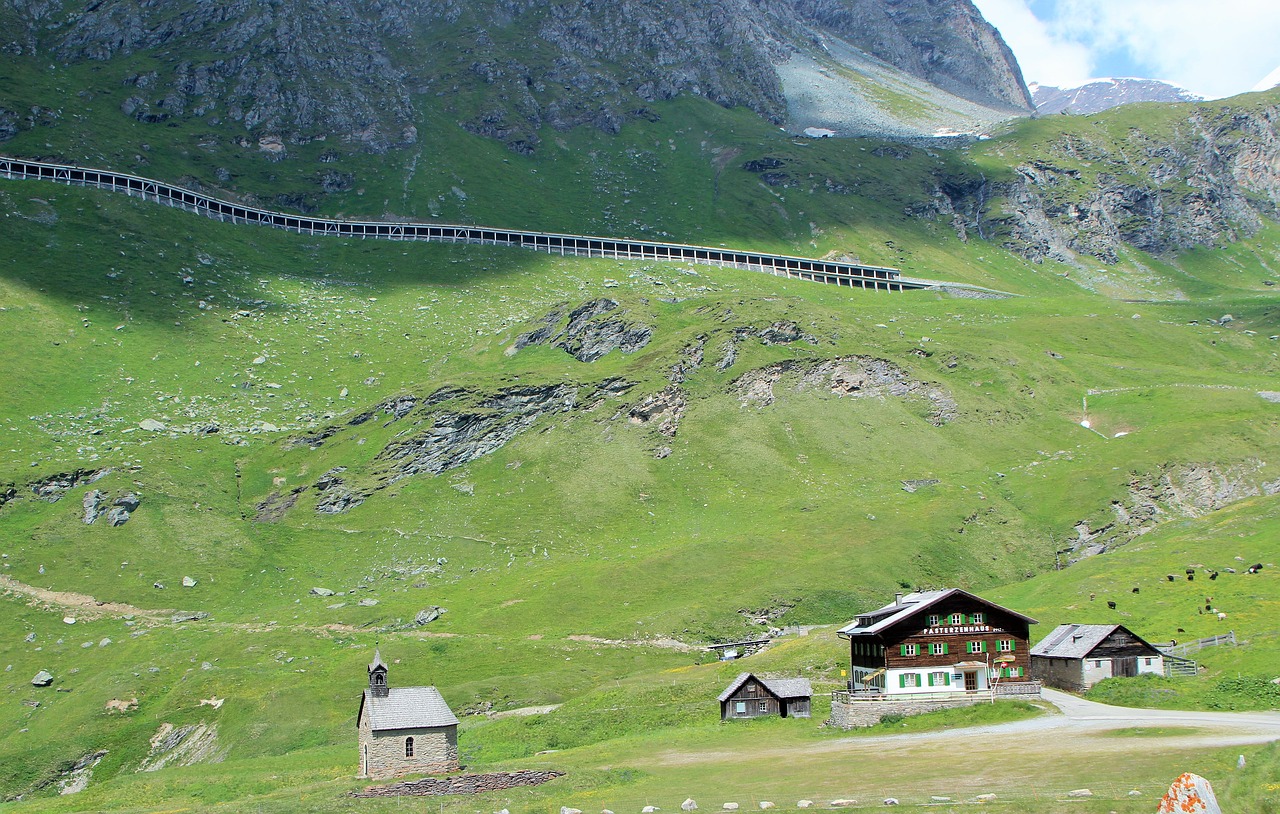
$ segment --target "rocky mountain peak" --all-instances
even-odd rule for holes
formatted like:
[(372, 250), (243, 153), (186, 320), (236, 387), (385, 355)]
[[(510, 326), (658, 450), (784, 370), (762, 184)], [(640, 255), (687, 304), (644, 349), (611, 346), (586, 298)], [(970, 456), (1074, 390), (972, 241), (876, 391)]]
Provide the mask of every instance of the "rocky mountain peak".
[[(798, 92), (796, 79), (853, 70), (875, 83), (887, 72), (920, 86), (909, 92), (935, 96), (932, 106), (955, 112), (965, 126), (1031, 111), (1031, 102), (1014, 57), (969, 0), (626, 0), (566, 3), (541, 0), (188, 0), (166, 3), (99, 0), (80, 8), (57, 0), (0, 0), (1, 45), (10, 58), (105, 63), (101, 75), (132, 89), (120, 112), (148, 124), (180, 119), (290, 141), (337, 136), (379, 151), (414, 141), (426, 115), (443, 116), (473, 132), (500, 139), (519, 152), (536, 150), (544, 124), (560, 131), (585, 124), (615, 133), (630, 116), (646, 115), (645, 104), (685, 95), (699, 96), (726, 107), (743, 106), (776, 123), (828, 125), (842, 135), (886, 129), (875, 115), (855, 123), (832, 121)], [(824, 89), (831, 107), (875, 105), (847, 81)], [(946, 121), (893, 121), (903, 133), (928, 134)]]

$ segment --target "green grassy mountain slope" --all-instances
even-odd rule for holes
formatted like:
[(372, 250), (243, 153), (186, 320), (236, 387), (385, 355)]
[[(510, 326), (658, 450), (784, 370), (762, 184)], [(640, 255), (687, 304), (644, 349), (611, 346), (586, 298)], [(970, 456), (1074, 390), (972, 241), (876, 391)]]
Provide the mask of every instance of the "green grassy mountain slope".
[[(221, 224), (119, 196), (34, 182), (0, 182), (0, 793), (41, 798), (17, 810), (342, 808), (354, 766), (353, 705), (374, 642), (462, 710), (569, 703), (561, 716), (518, 723), (468, 720), (474, 768), (527, 763), (545, 749), (589, 749), (564, 758), (574, 789), (653, 789), (687, 780), (686, 768), (643, 787), (635, 769), (605, 769), (687, 726), (691, 742), (725, 747), (754, 743), (750, 735), (719, 741), (690, 709), (736, 668), (698, 661), (668, 641), (698, 643), (843, 620), (905, 587), (1000, 586), (1046, 626), (1133, 579), (1163, 579), (1171, 548), (1234, 533), (1231, 517), (1259, 517), (1241, 532), (1266, 535), (1280, 476), (1277, 471), (1278, 234), (1260, 175), (1237, 215), (1265, 213), (1192, 249), (1121, 243), (1113, 264), (1083, 252), (1037, 263), (991, 214), (1018, 195), (1017, 168), (1050, 161), (1081, 176), (1049, 190), (1083, 212), (1099, 157), (1059, 152), (1086, 141), (1101, 150), (1128, 132), (1128, 119), (1037, 121), (965, 151), (941, 153), (872, 141), (794, 142), (753, 117), (687, 99), (659, 107), (659, 121), (631, 122), (617, 137), (575, 130), (532, 158), (462, 136), (412, 164), (356, 157), (336, 162), (351, 186), (317, 193), (320, 144), (269, 163), (255, 148), (192, 149), (194, 130), (168, 131), (180, 149), (153, 149), (147, 170), (171, 179), (233, 167), (237, 193), (330, 212), (402, 215), (852, 255), (1018, 294), (1005, 299), (956, 299), (937, 292), (873, 294), (708, 267), (566, 259), (504, 249), (330, 240)], [(842, 651), (829, 635), (800, 638), (763, 662), (772, 669), (801, 670), (826, 684), (837, 682)], [(139, 772), (163, 723), (196, 733), (195, 766)], [(1192, 632), (1214, 627), (1143, 581), (1140, 623)], [(1262, 592), (1272, 577), (1229, 583), (1260, 653), (1268, 653)], [(1241, 133), (1275, 104), (1269, 95), (1196, 108), (1213, 122), (1240, 117)], [(82, 794), (53, 799), (62, 769), (107, 750)], [(41, 132), (70, 154), (84, 136), (62, 126)], [(1144, 763), (1144, 778), (1161, 776), (1178, 753)], [(121, 150), (135, 134), (105, 133), (106, 151)], [(983, 199), (988, 216), (968, 218), (965, 201)], [(1230, 564), (1199, 549), (1178, 559)], [(112, 527), (110, 512), (136, 503), (125, 523)], [(109, 712), (107, 701), (138, 699), (137, 709)], [(1221, 141), (1247, 157), (1253, 137)], [(30, 685), (42, 669), (55, 674), (54, 686)], [(442, 615), (420, 626), (418, 612), (438, 607)], [(1184, 111), (1155, 110), (1172, 128)], [(1270, 557), (1264, 547), (1240, 549), (1246, 559)]]

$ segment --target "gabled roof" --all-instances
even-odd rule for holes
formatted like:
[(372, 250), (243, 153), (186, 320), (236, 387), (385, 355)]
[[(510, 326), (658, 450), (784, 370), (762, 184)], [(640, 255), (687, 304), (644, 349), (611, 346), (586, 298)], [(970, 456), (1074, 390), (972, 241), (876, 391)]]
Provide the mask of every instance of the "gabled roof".
[(1001, 611), (1031, 624), (1038, 623), (1033, 618), (996, 604), (964, 590), (954, 588), (941, 590), (910, 593), (903, 596), (898, 600), (868, 613), (860, 614), (858, 618), (838, 631), (838, 635), (843, 637), (879, 634), (905, 620), (949, 598), (957, 596), (967, 597), (990, 608)]
[(376, 669), (380, 668), (384, 671), (388, 670), (387, 666), (380, 656), (380, 649), (376, 647), (374, 657), (367, 670), (371, 673)]
[(1154, 654), (1158, 654), (1158, 649), (1120, 624), (1085, 625), (1081, 624), (1065, 624), (1059, 626), (1030, 650), (1032, 656), (1063, 658), (1085, 658), (1099, 645), (1117, 630), (1123, 630), (1151, 650)]
[(721, 693), (718, 699), (722, 703), (727, 700), (750, 679), (754, 677), (766, 690), (779, 699), (788, 699), (804, 697), (810, 697), (812, 692), (809, 680), (804, 678), (796, 678), (784, 679), (759, 677), (749, 672), (745, 672), (738, 675), (725, 691)]
[(357, 721), (361, 720), (361, 716), (368, 715), (373, 731), (451, 726), (459, 724), (458, 720), (435, 687), (414, 687), (390, 688), (386, 697), (379, 697), (366, 690), (363, 695)]

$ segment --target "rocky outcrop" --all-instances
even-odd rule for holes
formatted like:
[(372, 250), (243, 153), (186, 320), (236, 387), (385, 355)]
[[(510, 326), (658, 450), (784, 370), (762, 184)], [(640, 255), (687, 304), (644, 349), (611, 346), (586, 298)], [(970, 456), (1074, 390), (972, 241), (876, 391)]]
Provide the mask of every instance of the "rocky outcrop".
[(389, 465), (391, 480), (422, 473), (433, 475), (465, 464), (500, 448), (544, 416), (573, 409), (578, 399), (577, 387), (570, 385), (532, 385), (505, 389), (481, 401), (475, 410), (443, 410), (435, 415), (425, 429), (393, 442), (377, 456), (379, 461)]
[(1168, 465), (1153, 473), (1131, 475), (1126, 499), (1111, 502), (1106, 520), (1081, 520), (1074, 527), (1075, 537), (1067, 544), (1073, 561), (1107, 551), (1148, 533), (1163, 523), (1176, 518), (1197, 517), (1247, 498), (1280, 493), (1280, 479), (1268, 480), (1262, 477), (1263, 461), (1251, 460), (1231, 465), (1207, 464)]
[(840, 397), (854, 397), (922, 399), (928, 404), (928, 420), (935, 426), (943, 426), (958, 415), (958, 406), (953, 397), (940, 386), (913, 379), (903, 370), (889, 361), (862, 356), (851, 356), (817, 362), (788, 361), (773, 364), (744, 375), (735, 380), (732, 386), (744, 405), (767, 406), (775, 402), (777, 386), (787, 383), (794, 391), (823, 390)]
[(925, 217), (949, 219), (962, 240), (973, 236), (994, 240), (1031, 260), (1075, 263), (1081, 255), (1114, 265), (1129, 246), (1161, 256), (1198, 246), (1218, 245), (1255, 234), (1265, 218), (1274, 220), (1280, 213), (1280, 104), (1265, 101), (1242, 104), (1189, 105), (1166, 122), (1160, 122), (1148, 131), (1128, 127), (1128, 121), (1099, 117), (1094, 131), (1065, 133), (1014, 165), (1018, 176), (1012, 181), (990, 182), (983, 176), (939, 174), (934, 181), (930, 204), (910, 207), (907, 212)]
[[(181, 5), (105, 0), (77, 8), (54, 0), (6, 0), (0, 8), (11, 27), (0, 39), (8, 58), (74, 63), (104, 62), (103, 80), (122, 83), (129, 91), (118, 113), (149, 125), (191, 119), (232, 134), (273, 161), (288, 157), (291, 146), (332, 135), (376, 152), (416, 142), (424, 95), (454, 123), (525, 154), (538, 148), (543, 125), (559, 130), (588, 125), (615, 134), (629, 117), (655, 117), (645, 105), (683, 95), (699, 96), (726, 107), (746, 107), (778, 124), (786, 120), (787, 104), (777, 66), (800, 52), (827, 59), (826, 39), (833, 38), (958, 97), (1013, 112), (1030, 112), (1030, 98), (1010, 51), (969, 0), (643, 0), (618, 0), (608, 3), (564, 3), (547, 0), (371, 0), (197, 0)], [(0, 108), (0, 138), (28, 124), (16, 114)]]
[(543, 318), (539, 327), (516, 338), (508, 353), (513, 354), (526, 347), (547, 344), (558, 347), (581, 362), (594, 362), (616, 349), (624, 353), (632, 353), (644, 347), (652, 339), (653, 329), (645, 325), (627, 322), (619, 315), (610, 315), (620, 307), (615, 300), (602, 298), (581, 304), (566, 315), (563, 308), (554, 309)]

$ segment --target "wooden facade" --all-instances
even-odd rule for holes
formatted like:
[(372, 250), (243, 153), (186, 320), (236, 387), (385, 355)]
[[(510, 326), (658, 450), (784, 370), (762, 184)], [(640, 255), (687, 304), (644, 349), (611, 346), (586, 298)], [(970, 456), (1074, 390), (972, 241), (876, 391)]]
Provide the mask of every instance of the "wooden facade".
[(719, 697), (722, 720), (741, 719), (775, 716), (782, 717), (811, 717), (811, 689), (808, 679), (776, 679), (760, 678), (750, 673), (742, 673)]
[(863, 615), (838, 633), (849, 641), (851, 672), (850, 690), (890, 695), (921, 693), (948, 693), (987, 690), (1002, 680), (1025, 681), (1030, 677), (1029, 627), (1035, 620), (958, 589), (899, 595), (892, 604)]
[(1031, 650), (1031, 671), (1034, 677), (1050, 685), (1069, 690), (1082, 691), (1108, 677), (1132, 677), (1145, 674), (1164, 675), (1164, 653), (1122, 625), (1091, 625), (1067, 624), (1056, 629)]

